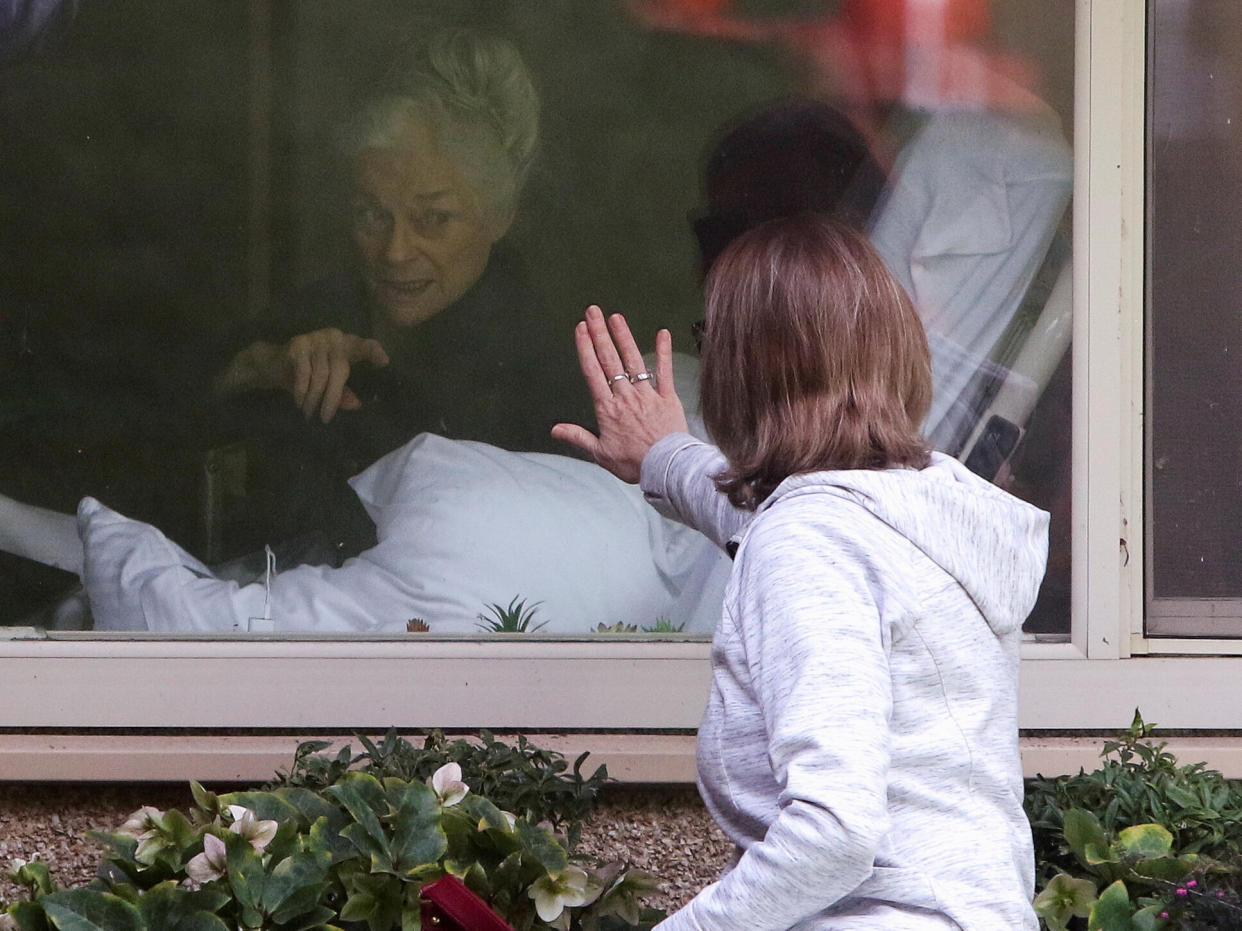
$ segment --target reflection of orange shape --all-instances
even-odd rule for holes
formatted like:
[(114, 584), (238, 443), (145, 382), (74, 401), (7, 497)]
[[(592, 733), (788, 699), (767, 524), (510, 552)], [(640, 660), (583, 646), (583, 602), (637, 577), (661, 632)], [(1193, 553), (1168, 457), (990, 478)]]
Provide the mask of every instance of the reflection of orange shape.
[(681, 16), (690, 17), (701, 17), (715, 15), (721, 13), (728, 4), (730, 0), (663, 0), (663, 4), (669, 12), (673, 12)]
[[(903, 45), (907, 43), (907, 10), (916, 5), (926, 7), (940, 6), (943, 26), (943, 39), (945, 43), (969, 43), (985, 38), (990, 32), (989, 0), (844, 0), (840, 13), (842, 20), (864, 40), (876, 44)], [(922, 18), (928, 14), (921, 10), (918, 17)]]

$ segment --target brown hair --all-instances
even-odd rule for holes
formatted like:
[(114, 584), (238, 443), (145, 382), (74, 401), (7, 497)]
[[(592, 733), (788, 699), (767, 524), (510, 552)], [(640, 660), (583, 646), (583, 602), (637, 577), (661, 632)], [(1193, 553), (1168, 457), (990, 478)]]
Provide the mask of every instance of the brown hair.
[(706, 281), (706, 332), (702, 357), (702, 405), (705, 424), (729, 463), (715, 481), (735, 505), (753, 509), (785, 478), (796, 473), (834, 469), (876, 469), (926, 465), (930, 454), (919, 427), (931, 401), (930, 358), (925, 333), (912, 303), (863, 234), (827, 216), (807, 214), (767, 222), (734, 239), (713, 266)]

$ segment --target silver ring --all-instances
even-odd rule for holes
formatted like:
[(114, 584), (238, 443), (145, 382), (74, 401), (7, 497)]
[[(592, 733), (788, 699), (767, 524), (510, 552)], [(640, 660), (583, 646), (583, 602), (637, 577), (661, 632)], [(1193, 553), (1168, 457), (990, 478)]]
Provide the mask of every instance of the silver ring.
[(654, 373), (648, 371), (644, 371), (639, 373), (629, 376), (629, 381), (635, 385), (645, 381), (653, 380), (655, 377)]
[(608, 379), (608, 383), (610, 386), (620, 381), (629, 381), (630, 377), (627, 373), (622, 373), (617, 375), (613, 376)]

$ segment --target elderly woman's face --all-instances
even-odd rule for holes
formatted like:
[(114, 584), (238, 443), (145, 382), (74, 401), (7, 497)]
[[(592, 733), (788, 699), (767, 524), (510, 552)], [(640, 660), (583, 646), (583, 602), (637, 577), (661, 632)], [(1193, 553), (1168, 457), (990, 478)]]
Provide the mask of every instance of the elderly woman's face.
[(493, 244), (505, 231), (486, 219), (480, 199), (456, 163), (441, 150), (435, 133), (411, 122), (391, 147), (363, 150), (354, 161), (354, 192), (350, 203), (351, 229), (365, 281), (374, 301), (391, 325), (405, 327), (418, 325), (456, 302), (479, 278), (486, 267)]

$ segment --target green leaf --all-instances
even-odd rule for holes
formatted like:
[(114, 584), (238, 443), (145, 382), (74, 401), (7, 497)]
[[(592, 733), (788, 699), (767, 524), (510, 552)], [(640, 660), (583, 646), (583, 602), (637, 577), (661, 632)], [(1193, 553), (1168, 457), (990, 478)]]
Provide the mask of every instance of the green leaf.
[(17, 923), (20, 931), (51, 931), (51, 926), (41, 904), (29, 901), (22, 901), (9, 906), (8, 913)]
[(1180, 858), (1165, 857), (1145, 859), (1133, 864), (1132, 869), (1139, 876), (1171, 882), (1177, 882), (1191, 873), (1198, 864), (1198, 859), (1192, 855)]
[(55, 885), (51, 878), (49, 866), (43, 861), (39, 860), (31, 860), (23, 865), (13, 874), (16, 882), (21, 885), (31, 889), (34, 895), (39, 896), (46, 895), (55, 891)]
[(193, 891), (180, 887), (175, 880), (166, 880), (149, 889), (134, 903), (138, 908), (146, 927), (152, 929), (181, 929), (184, 923), (193, 918), (202, 926), (215, 927), (200, 916), (213, 916), (229, 900), (229, 896), (221, 891), (209, 888)]
[(340, 912), (340, 918), (345, 921), (364, 921), (368, 919), (378, 911), (380, 903), (374, 895), (366, 892), (359, 892), (349, 897)]
[[(167, 926), (170, 931), (229, 931), (228, 925), (216, 915), (206, 912), (197, 912), (180, 919), (175, 926)], [(148, 925), (149, 928), (154, 929), (161, 926), (153, 925)]]
[(1092, 866), (1111, 863), (1115, 863), (1119, 861), (1116, 851), (1109, 845), (1102, 846), (1092, 842), (1087, 844), (1083, 854), (1083, 859), (1086, 864)]
[(353, 831), (348, 835), (360, 851), (374, 859), (378, 856), (385, 860), (390, 860), (388, 838), (379, 819), (388, 809), (387, 797), (380, 782), (372, 776), (362, 773), (352, 772), (346, 774), (341, 781), (324, 790), (347, 810), (357, 824), (349, 826)]
[(1071, 850), (1080, 860), (1086, 863), (1086, 847), (1090, 844), (1099, 849), (1106, 849), (1108, 845), (1106, 835), (1097, 818), (1089, 812), (1079, 808), (1073, 808), (1065, 812), (1063, 830), (1065, 839)]
[(567, 852), (547, 829), (530, 824), (523, 819), (518, 819), (516, 826), (516, 831), (525, 849), (550, 873), (561, 872), (568, 864)]
[(53, 927), (62, 931), (146, 931), (137, 908), (113, 894), (87, 889), (76, 889), (53, 893), (42, 898), (40, 902)]
[(313, 853), (301, 852), (288, 857), (277, 864), (266, 879), (261, 900), (261, 908), (278, 923), (284, 924), (314, 909), (327, 886), (327, 860)]
[(1124, 854), (1134, 857), (1149, 858), (1157, 858), (1167, 856), (1172, 848), (1173, 836), (1168, 829), (1158, 824), (1140, 824), (1123, 829), (1118, 836), (1118, 844)]
[(1088, 931), (1132, 931), (1131, 918), (1135, 911), (1124, 883), (1118, 880), (1105, 889), (1090, 912), (1088, 919)]
[(300, 822), (305, 825), (311, 825), (320, 818), (326, 818), (329, 824), (338, 829), (345, 823), (345, 815), (338, 806), (316, 792), (300, 787), (279, 788), (274, 793), (278, 798), (292, 806), (301, 816)]
[(1164, 794), (1175, 803), (1183, 808), (1195, 808), (1199, 806), (1200, 802), (1199, 798), (1194, 793), (1183, 787), (1175, 783), (1171, 783), (1164, 787)]
[(296, 823), (305, 823), (300, 811), (279, 792), (251, 791), (241, 791), (219, 796), (219, 802), (221, 806), (237, 805), (251, 809), (258, 820), (272, 820), (282, 823), (292, 821)]
[(223, 838), (227, 849), (227, 880), (243, 910), (259, 911), (266, 879), (266, 875), (260, 855), (244, 837), (226, 831)]
[(1134, 913), (1131, 920), (1131, 927), (1136, 931), (1157, 931), (1165, 924), (1159, 915), (1165, 908), (1161, 905), (1149, 905)]
[(458, 806), (468, 813), (472, 819), (478, 822), (483, 822), (485, 826), (478, 826), (479, 831), (486, 828), (508, 833), (508, 824), (500, 809), (487, 798), (472, 793), (466, 796)]
[(343, 931), (339, 927), (326, 923), (337, 916), (333, 909), (326, 906), (319, 906), (309, 912), (301, 916), (296, 921), (286, 924), (281, 931)]
[(448, 846), (448, 840), (440, 824), (440, 806), (434, 791), (424, 783), (390, 779), (385, 782), (387, 798), (392, 810), (391, 822), (393, 835), (390, 847), (395, 869), (404, 872), (423, 864), (433, 863), (439, 859)]
[(191, 780), (190, 784), (191, 792), (196, 805), (202, 810), (212, 815), (217, 814), (221, 809), (219, 800), (216, 794), (205, 790), (203, 786), (196, 781)]

